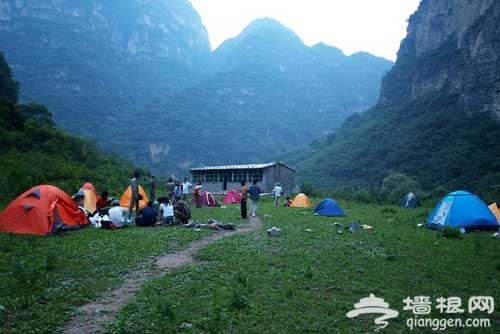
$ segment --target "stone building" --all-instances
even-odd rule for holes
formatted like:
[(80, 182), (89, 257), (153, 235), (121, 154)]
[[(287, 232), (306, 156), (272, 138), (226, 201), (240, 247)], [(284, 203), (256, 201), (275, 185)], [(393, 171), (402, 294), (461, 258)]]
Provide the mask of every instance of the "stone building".
[(241, 181), (246, 181), (249, 185), (253, 180), (257, 180), (257, 183), (261, 188), (263, 192), (268, 193), (272, 191), (276, 182), (280, 182), (285, 194), (290, 194), (296, 191), (295, 176), (295, 170), (278, 161), (270, 163), (260, 164), (232, 165), (220, 166), (209, 166), (194, 168), (190, 169), (193, 185), (199, 181), (202, 183), (203, 190), (215, 193), (223, 193), (231, 189), (239, 189)]

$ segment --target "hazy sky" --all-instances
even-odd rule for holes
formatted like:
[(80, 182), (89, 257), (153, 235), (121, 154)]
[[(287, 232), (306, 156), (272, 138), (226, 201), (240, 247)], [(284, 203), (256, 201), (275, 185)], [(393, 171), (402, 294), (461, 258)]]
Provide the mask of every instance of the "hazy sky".
[(189, 0), (201, 17), (208, 32), (212, 49), (214, 49), (227, 39), (237, 36), (249, 23), (258, 18), (269, 17), (276, 19), (296, 33), (306, 45), (310, 46), (320, 42), (339, 48), (347, 55), (360, 51), (365, 51), (394, 61), (401, 41), (406, 35), (407, 19), (417, 8), (420, 0)]

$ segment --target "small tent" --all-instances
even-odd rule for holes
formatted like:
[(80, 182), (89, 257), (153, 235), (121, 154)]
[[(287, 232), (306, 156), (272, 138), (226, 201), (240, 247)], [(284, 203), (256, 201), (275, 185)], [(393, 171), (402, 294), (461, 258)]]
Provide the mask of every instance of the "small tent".
[(410, 192), (408, 193), (402, 197), (399, 203), (399, 206), (403, 208), (416, 208), (421, 206), (420, 200), (418, 198), (414, 193)]
[(50, 235), (55, 233), (60, 230), (78, 228), (88, 224), (87, 216), (77, 206), (70, 196), (60, 189), (55, 186), (49, 185), (40, 185), (31, 188), (14, 199), (0, 215), (0, 232), (5, 233), (30, 234), (41, 235)]
[(310, 208), (311, 208), (311, 203), (308, 197), (304, 193), (300, 193), (298, 194), (297, 194), (290, 205), (290, 207)]
[(345, 214), (341, 207), (336, 203), (336, 201), (330, 198), (326, 198), (318, 204), (314, 211), (314, 215), (323, 216), (328, 216), (332, 217), (337, 216), (345, 216)]
[[(213, 194), (209, 192), (203, 191), (200, 195), (200, 202), (201, 206), (219, 206), (219, 205)], [(190, 204), (196, 204), (196, 199), (194, 196)]]
[[(128, 209), (130, 206), (131, 199), (132, 193), (131, 186), (128, 186), (125, 190), (120, 199), (120, 206)], [(144, 190), (141, 185), (138, 185), (138, 192), (142, 197), (142, 198), (139, 202), (139, 208), (141, 208), (146, 207), (148, 202), (148, 198)]]
[(497, 220), (498, 224), (500, 224), (500, 211), (499, 206), (497, 202), (494, 202), (488, 206), (490, 210), (495, 216)]
[(237, 190), (233, 189), (231, 190), (229, 190), (227, 194), (224, 197), (223, 202), (227, 204), (238, 203), (242, 202), (241, 201), (240, 195), (238, 194)]
[(96, 202), (98, 197), (97, 197), (95, 192), (90, 189), (81, 189), (83, 192), (85, 196), (84, 197), (84, 208), (91, 214), (93, 214), (96, 210)]
[(89, 182), (85, 183), (84, 183), (80, 189), (83, 190), (87, 189), (93, 191), (97, 197), (98, 195), (98, 193), (95, 188), (93, 184)]
[(480, 198), (475, 195), (465, 191), (456, 191), (447, 195), (438, 203), (429, 216), (426, 225), (431, 228), (440, 229), (447, 226), (463, 228), (467, 231), (478, 229), (498, 229), (498, 224), (495, 217), (488, 207)]

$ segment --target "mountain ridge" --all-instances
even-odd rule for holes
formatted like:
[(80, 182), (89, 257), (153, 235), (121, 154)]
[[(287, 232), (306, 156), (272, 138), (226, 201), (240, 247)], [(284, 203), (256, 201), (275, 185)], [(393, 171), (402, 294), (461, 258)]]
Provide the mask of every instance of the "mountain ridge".
[[(368, 60), (344, 57), (339, 52), (335, 61), (338, 66), (329, 66), (333, 49), (306, 47), (294, 33), (275, 20), (267, 18), (252, 23), (233, 42), (235, 49), (229, 51), (226, 46), (211, 54), (207, 34), (198, 15), (186, 0), (172, 0), (157, 2), (124, 1), (121, 5), (97, 0), (76, 4), (67, 0), (55, 2), (0, 0), (0, 16), (7, 19), (0, 20), (0, 38), (5, 41), (5, 54), (23, 88), (21, 101), (33, 100), (47, 105), (53, 111), (56, 122), (74, 133), (97, 140), (105, 150), (123, 155), (132, 162), (147, 166), (156, 174), (173, 175), (185, 174), (188, 168), (199, 164), (252, 162), (264, 160), (290, 148), (290, 142), (303, 147), (315, 137), (332, 133), (349, 113), (366, 109), (374, 104), (378, 95), (381, 77), (393, 63), (373, 56), (371, 65), (363, 65)], [(252, 128), (236, 147), (227, 148), (226, 139), (248, 128)], [(223, 157), (217, 152), (223, 146), (227, 153)], [(81, 25), (90, 30), (88, 36), (82, 33)], [(356, 68), (370, 68), (369, 72), (356, 72)], [(67, 16), (70, 23), (76, 20), (80, 25), (66, 24)], [(211, 143), (209, 151), (203, 143)]]

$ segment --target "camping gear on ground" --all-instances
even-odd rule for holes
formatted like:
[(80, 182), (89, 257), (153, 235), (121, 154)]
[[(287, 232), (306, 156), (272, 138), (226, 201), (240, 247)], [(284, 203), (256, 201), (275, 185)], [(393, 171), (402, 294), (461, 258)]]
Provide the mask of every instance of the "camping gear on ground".
[(497, 202), (491, 203), (488, 207), (492, 212), (496, 218), (499, 225), (500, 223), (500, 210), (499, 206)]
[(39, 235), (49, 235), (71, 229), (76, 229), (89, 224), (88, 218), (85, 214), (75, 203), (67, 193), (55, 186), (51, 185), (39, 185), (29, 189), (14, 199), (0, 215), (0, 232), (5, 233), (32, 234)]
[(308, 197), (304, 193), (300, 193), (298, 194), (297, 194), (290, 205), (290, 207), (310, 208), (311, 208), (311, 203)]
[(451, 193), (445, 196), (434, 208), (428, 218), (426, 226), (435, 229), (441, 229), (447, 226), (462, 228), (466, 231), (477, 230), (497, 230), (499, 226), (495, 217), (491, 211), (481, 199), (475, 195), (465, 191), (460, 190)]
[[(120, 202), (120, 206), (128, 209), (130, 207), (130, 203), (132, 194), (131, 186), (129, 185), (125, 190), (121, 197), (119, 201)], [(140, 197), (139, 204), (139, 208), (142, 208), (147, 206), (148, 201), (148, 197), (145, 192), (141, 185), (138, 185), (138, 194), (142, 196), (142, 200)]]
[(370, 232), (373, 232), (374, 230), (373, 226), (368, 225), (364, 224), (360, 226), (362, 227), (361, 228), (364, 230), (366, 230)]
[(272, 237), (279, 237), (281, 233), (281, 229), (274, 226), (272, 228), (267, 230), (268, 235)]
[(241, 198), (237, 191), (238, 190), (233, 189), (231, 190), (229, 190), (227, 194), (224, 197), (223, 202), (227, 204), (241, 203)]
[(314, 211), (314, 215), (321, 216), (328, 216), (332, 217), (337, 216), (345, 216), (345, 214), (341, 207), (336, 203), (336, 201), (330, 198), (326, 198), (318, 204)]
[[(219, 205), (212, 193), (206, 191), (202, 191), (200, 195), (200, 205), (203, 206), (219, 206)], [(194, 196), (192, 200), (191, 199), (191, 204), (196, 205), (196, 199)]]
[(355, 233), (359, 228), (358, 223), (356, 222), (350, 222), (348, 226), (345, 228), (349, 228), (348, 229), (350, 233)]
[(413, 192), (409, 192), (403, 196), (399, 203), (399, 206), (403, 208), (416, 208), (421, 206), (420, 200), (418, 198)]

